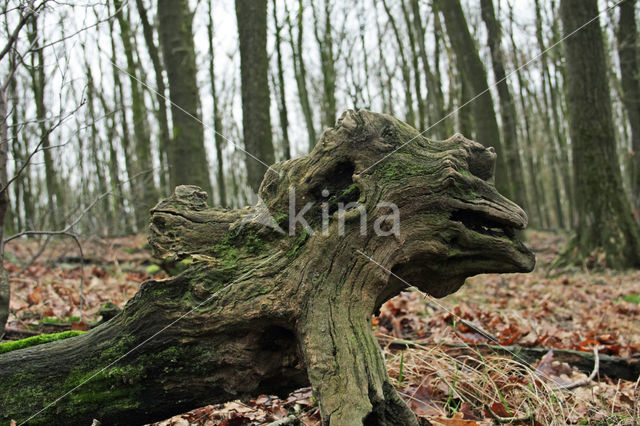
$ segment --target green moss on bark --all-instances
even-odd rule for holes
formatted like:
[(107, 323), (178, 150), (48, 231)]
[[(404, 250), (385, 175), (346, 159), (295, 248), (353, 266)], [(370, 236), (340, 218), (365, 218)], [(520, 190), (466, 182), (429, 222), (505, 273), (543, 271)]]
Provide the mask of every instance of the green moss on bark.
[(16, 341), (3, 343), (0, 344), (0, 354), (41, 344), (72, 337), (85, 333), (84, 331), (71, 330), (58, 333), (38, 335)]

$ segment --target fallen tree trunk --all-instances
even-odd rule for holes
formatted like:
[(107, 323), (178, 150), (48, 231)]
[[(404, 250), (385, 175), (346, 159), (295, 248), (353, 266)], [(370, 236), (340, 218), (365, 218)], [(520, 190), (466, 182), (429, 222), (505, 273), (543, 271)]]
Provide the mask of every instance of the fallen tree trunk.
[(390, 384), (378, 344), (372, 334), (371, 315), (379, 305), (402, 290), (408, 282), (438, 298), (457, 290), (468, 276), (485, 272), (531, 271), (535, 258), (516, 238), (514, 230), (526, 226), (526, 214), (513, 203), (498, 194), (492, 183), (496, 153), (459, 135), (441, 142), (427, 140), (411, 127), (391, 117), (364, 111), (347, 111), (308, 156), (278, 164), (268, 171), (260, 188), (260, 202), (255, 206), (233, 211), (206, 207), (206, 194), (193, 186), (182, 186), (152, 210), (149, 241), (155, 255), (169, 269), (186, 268), (180, 275), (164, 280), (146, 282), (116, 317), (83, 335), (0, 355), (0, 419), (35, 424), (89, 424), (94, 417), (106, 424), (133, 424), (153, 421), (208, 404), (266, 394), (284, 394), (311, 383), (326, 425), (416, 425), (415, 417)]

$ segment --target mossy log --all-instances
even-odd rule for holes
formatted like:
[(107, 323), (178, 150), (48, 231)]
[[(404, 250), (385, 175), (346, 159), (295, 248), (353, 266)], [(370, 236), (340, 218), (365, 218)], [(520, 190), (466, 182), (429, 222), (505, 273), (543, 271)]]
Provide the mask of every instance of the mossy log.
[(394, 118), (362, 110), (345, 112), (332, 129), (327, 129), (310, 155), (275, 165), (264, 177), (258, 205), (234, 211), (207, 207), (206, 193), (193, 186), (178, 186), (173, 195), (152, 209), (149, 240), (155, 256), (170, 270), (185, 269), (169, 279), (146, 281), (118, 316), (82, 335), (0, 355), (0, 419), (35, 424), (88, 425), (94, 417), (104, 424), (135, 424), (162, 419), (200, 406), (264, 394), (284, 394), (311, 383), (326, 425), (412, 425), (418, 422), (391, 385), (378, 344), (372, 334), (371, 315), (382, 303), (405, 288), (405, 281), (439, 298), (457, 290), (468, 276), (488, 272), (519, 272), (532, 270), (535, 256), (515, 237), (515, 230), (524, 228), (528, 219), (521, 209), (495, 191), (493, 176), (496, 156), (493, 150), (458, 135), (444, 141), (433, 141), (420, 136), (418, 131)]

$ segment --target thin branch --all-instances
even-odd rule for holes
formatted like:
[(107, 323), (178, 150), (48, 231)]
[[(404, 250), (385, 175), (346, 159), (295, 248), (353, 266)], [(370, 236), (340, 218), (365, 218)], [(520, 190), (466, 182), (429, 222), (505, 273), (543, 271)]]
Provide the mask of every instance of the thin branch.
[[(73, 115), (84, 105), (84, 100), (78, 107), (60, 119), (51, 127), (47, 129), (45, 133), (38, 143), (33, 151), (29, 153), (27, 158), (12, 178), (8, 180), (7, 184), (3, 186), (0, 190), (0, 194), (6, 191), (12, 183), (18, 179), (29, 164), (30, 164), (31, 160), (36, 153), (40, 151), (40, 148), (48, 136), (64, 122)], [(0, 250), (2, 252), (4, 250)]]
[(581, 380), (565, 385), (554, 388), (554, 390), (570, 390), (587, 385), (589, 383), (596, 377), (599, 371), (600, 363), (599, 358), (598, 347), (597, 345), (593, 347), (594, 359), (594, 368), (592, 372), (588, 378)]
[(21, 18), (19, 22), (10, 36), (5, 46), (0, 53), (0, 62), (10, 50), (17, 40), (18, 37), (21, 30), (31, 17), (36, 15), (39, 10), (44, 6), (47, 0), (43, 0), (36, 8), (32, 7), (33, 3), (31, 1), (30, 5), (25, 8), (26, 12)]
[(123, 9), (128, 3), (128, 0), (125, 0), (120, 8), (113, 13), (115, 14), (110, 15), (105, 18), (97, 20), (96, 22), (88, 26), (82, 28), (71, 34), (65, 36), (57, 40), (48, 43), (41, 46), (34, 50), (41, 50), (43, 49), (65, 41), (72, 38), (81, 33), (98, 26), (113, 19), (119, 11)]

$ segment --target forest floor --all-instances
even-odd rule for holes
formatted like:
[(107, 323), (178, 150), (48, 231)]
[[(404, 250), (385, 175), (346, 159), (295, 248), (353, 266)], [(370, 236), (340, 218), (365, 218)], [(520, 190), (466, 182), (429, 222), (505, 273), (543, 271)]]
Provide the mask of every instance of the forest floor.
[[(401, 395), (426, 425), (469, 425), (501, 423), (542, 424), (640, 424), (639, 381), (614, 379), (598, 374), (591, 380), (574, 366), (555, 360), (552, 350), (534, 364), (528, 364), (517, 354), (500, 354), (482, 347), (483, 343), (513, 346), (579, 350), (590, 354), (597, 345), (597, 353), (628, 358), (640, 363), (640, 271), (615, 272), (606, 270), (594, 272), (583, 269), (549, 271), (550, 264), (566, 240), (552, 233), (529, 232), (528, 243), (536, 252), (538, 265), (531, 274), (485, 275), (471, 278), (458, 293), (436, 301), (416, 291), (408, 291), (386, 303), (373, 321), (391, 378)], [(106, 301), (122, 307), (145, 279), (162, 277), (162, 272), (151, 263), (144, 236), (83, 241), (84, 263), (83, 283), (78, 248), (72, 241), (53, 241), (43, 248), (42, 241), (13, 241), (6, 247), (5, 266), (10, 273), (12, 289), (11, 312), (6, 339), (16, 339), (39, 333), (51, 333), (70, 329), (83, 330), (99, 318), (98, 311)], [(155, 424), (160, 425), (234, 425), (267, 424), (289, 417), (277, 424), (320, 425), (316, 403), (309, 389), (301, 389), (284, 399), (263, 395), (254, 400), (203, 407)]]

